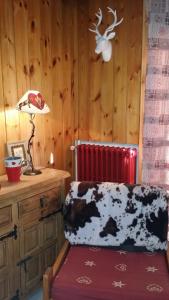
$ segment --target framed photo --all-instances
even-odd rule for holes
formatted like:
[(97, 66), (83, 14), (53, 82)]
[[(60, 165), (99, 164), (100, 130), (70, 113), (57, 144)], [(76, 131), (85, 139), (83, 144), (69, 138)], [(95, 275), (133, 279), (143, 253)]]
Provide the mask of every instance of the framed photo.
[(27, 152), (28, 148), (28, 142), (26, 141), (16, 141), (18, 142), (13, 142), (7, 143), (7, 151), (9, 156), (20, 156), (22, 159), (22, 165), (23, 167), (27, 166), (28, 162), (28, 156)]

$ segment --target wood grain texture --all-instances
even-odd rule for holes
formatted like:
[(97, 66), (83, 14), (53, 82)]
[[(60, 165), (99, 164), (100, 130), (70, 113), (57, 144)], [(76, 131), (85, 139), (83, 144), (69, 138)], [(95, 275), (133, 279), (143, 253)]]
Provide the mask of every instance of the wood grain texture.
[(9, 0), (7, 1), (3, 1), (1, 13), (1, 23), (0, 30), (1, 56), (2, 60), (1, 61), (2, 69), (1, 69), (3, 81), (3, 101), (5, 110), (6, 130), (6, 134), (7, 140), (15, 140), (19, 139), (19, 119), (18, 114), (15, 110), (15, 106), (17, 99), (17, 90), (16, 71), (15, 48), (14, 24), (13, 11), (13, 0)]
[[(65, 180), (65, 179), (70, 177), (70, 174), (66, 171), (51, 169), (46, 168), (42, 170), (42, 174), (38, 176), (30, 176), (22, 175), (21, 178), (20, 182), (17, 184), (13, 184), (7, 181), (7, 176), (3, 174), (0, 178), (1, 189), (0, 192), (0, 204), (8, 198), (10, 198), (10, 201), (13, 201), (17, 196), (17, 200), (25, 194), (25, 196), (28, 192), (29, 194), (33, 193), (34, 189), (39, 189), (39, 191), (43, 191), (43, 187), (47, 188), (46, 187), (50, 184), (51, 188), (57, 186), (57, 182)], [(51, 186), (53, 182), (54, 186)], [(31, 190), (30, 188), (31, 185)]]
[[(41, 0), (33, 1), (35, 0), (29, 0), (28, 3), (28, 43), (29, 55), (30, 89), (35, 90), (41, 91), (42, 94), (43, 92), (42, 88), (43, 86), (42, 78), (44, 73), (42, 61), (42, 53), (43, 49), (42, 40), (41, 14), (42, 5)], [(44, 152), (45, 142), (45, 116), (40, 114), (36, 114), (35, 119), (34, 118), (36, 129), (35, 134), (36, 138), (33, 141), (33, 148), (34, 164), (40, 166), (44, 164), (45, 160)]]
[[(14, 21), (15, 43), (15, 47), (16, 69), (17, 91), (17, 96), (18, 100), (30, 87), (29, 64), (28, 41), (28, 8), (27, 3), (28, 1), (19, 0), (15, 0), (13, 3), (14, 15)], [(20, 113), (18, 114), (19, 118), (19, 139), (21, 140), (25, 140), (29, 137), (30, 133), (29, 118), (28, 114), (24, 113)]]
[(64, 97), (63, 106), (63, 140), (64, 144), (63, 151), (63, 168), (69, 170), (72, 174), (72, 158), (71, 154), (70, 147), (74, 140), (74, 101), (73, 92), (74, 82), (73, 71), (74, 53), (73, 49), (74, 31), (74, 15), (70, 12), (76, 9), (74, 0), (68, 1), (63, 1), (64, 5), (63, 17), (63, 34), (62, 38), (63, 44), (63, 62), (62, 66), (63, 80), (63, 93)]
[[(0, 65), (1, 69), (0, 80), (0, 123), (3, 130), (0, 141), (0, 174), (4, 173), (3, 163), (6, 142), (25, 140), (29, 138), (31, 128), (28, 115), (23, 113), (18, 113), (15, 109), (16, 103), (26, 90), (31, 89), (39, 90), (43, 95), (50, 109), (50, 113), (45, 115), (36, 115), (35, 120), (36, 129), (33, 144), (33, 157), (35, 165), (49, 166), (50, 152), (54, 154), (54, 167), (70, 171), (73, 177), (74, 171), (74, 161), (70, 146), (77, 139), (126, 143), (139, 143), (141, 128), (140, 118), (142, 117), (143, 111), (140, 106), (144, 100), (142, 89), (144, 77), (143, 67), (145, 60), (142, 48), (146, 38), (143, 32), (145, 26), (143, 22), (144, 17), (142, 0), (56, 0), (0, 0)], [(104, 32), (105, 28), (112, 23), (112, 16), (107, 10), (107, 5), (117, 10), (118, 19), (124, 18), (123, 22), (115, 28), (116, 36), (112, 41), (113, 51), (112, 59), (107, 63), (103, 62), (102, 57), (95, 53), (95, 35), (87, 29), (97, 20), (95, 14), (100, 6), (103, 12), (103, 19), (99, 31)]]
[[(0, 147), (0, 173), (4, 173), (4, 164), (3, 159), (5, 156), (5, 152), (6, 134), (6, 130), (5, 113), (4, 108), (3, 101), (0, 100), (0, 122), (1, 130)], [(2, 72), (0, 72), (0, 99), (3, 99), (3, 85)], [(0, 49), (0, 70), (2, 70), (2, 66), (1, 59), (2, 61), (1, 54), (1, 47)]]
[(63, 21), (62, 4), (62, 0), (56, 1), (51, 1), (51, 17), (52, 23), (51, 27), (52, 33), (52, 47), (51, 51), (52, 75), (52, 110), (50, 114), (52, 122), (53, 138), (53, 143), (54, 159), (55, 167), (59, 168), (63, 168), (63, 103), (64, 99), (63, 88), (63, 75), (62, 71), (63, 57), (62, 49), (63, 47), (62, 43), (63, 31)]
[(89, 25), (89, 1), (86, 1), (85, 4), (81, 1), (78, 1), (78, 5), (77, 10), (78, 8), (77, 21), (77, 35), (78, 39), (77, 43), (78, 59), (78, 134), (81, 139), (86, 140), (84, 139), (89, 140), (89, 118), (88, 120), (89, 114), (89, 88), (88, 84), (89, 72), (89, 33), (88, 29)]

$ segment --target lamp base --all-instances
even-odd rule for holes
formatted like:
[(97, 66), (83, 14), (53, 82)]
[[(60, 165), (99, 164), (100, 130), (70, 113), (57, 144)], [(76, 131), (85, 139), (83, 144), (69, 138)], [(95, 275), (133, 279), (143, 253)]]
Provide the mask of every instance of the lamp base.
[(34, 170), (29, 169), (31, 170), (25, 170), (27, 171), (23, 172), (23, 175), (33, 176), (38, 175), (42, 173), (40, 170), (32, 169)]

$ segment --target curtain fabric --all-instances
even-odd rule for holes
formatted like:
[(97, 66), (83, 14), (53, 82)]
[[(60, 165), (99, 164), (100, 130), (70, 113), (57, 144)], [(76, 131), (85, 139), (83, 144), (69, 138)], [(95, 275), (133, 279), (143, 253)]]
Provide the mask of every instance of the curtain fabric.
[(169, 0), (145, 0), (148, 17), (148, 51), (147, 72), (146, 79), (145, 102), (143, 141), (143, 177), (142, 179), (144, 183), (161, 185), (168, 189), (169, 189)]

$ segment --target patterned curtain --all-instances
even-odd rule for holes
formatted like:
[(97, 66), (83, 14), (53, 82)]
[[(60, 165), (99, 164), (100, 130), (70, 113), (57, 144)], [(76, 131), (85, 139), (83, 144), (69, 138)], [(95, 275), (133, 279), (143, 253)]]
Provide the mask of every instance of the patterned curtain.
[(145, 183), (161, 185), (168, 189), (169, 189), (169, 0), (145, 0), (145, 2), (148, 14), (148, 58), (146, 82), (145, 101), (144, 129), (143, 136), (143, 182)]

